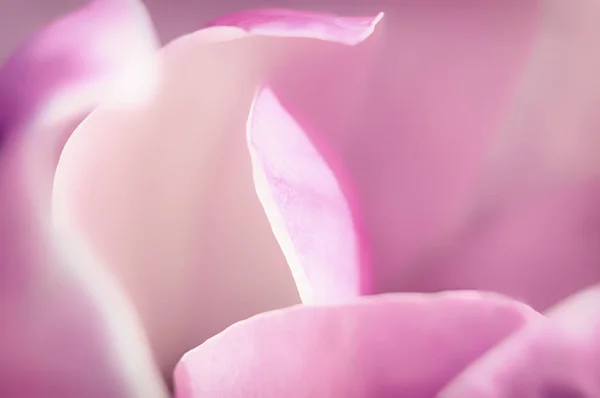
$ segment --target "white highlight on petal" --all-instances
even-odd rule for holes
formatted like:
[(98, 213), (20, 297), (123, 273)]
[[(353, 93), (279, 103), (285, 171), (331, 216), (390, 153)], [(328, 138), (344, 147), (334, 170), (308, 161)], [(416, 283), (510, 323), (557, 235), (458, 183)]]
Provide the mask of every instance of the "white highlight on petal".
[(279, 210), (279, 207), (270, 193), (270, 185), (266, 175), (263, 170), (263, 166), (260, 159), (251, 141), (251, 135), (255, 107), (261, 95), (272, 95), (271, 93), (265, 94), (263, 89), (259, 89), (256, 94), (251, 105), (246, 127), (248, 146), (251, 157), (253, 176), (257, 194), (269, 221), (276, 239), (280, 246), (288, 264), (297, 287), (300, 298), (304, 304), (314, 304), (314, 294), (307, 275), (298, 256), (293, 242), (288, 232), (282, 215)]

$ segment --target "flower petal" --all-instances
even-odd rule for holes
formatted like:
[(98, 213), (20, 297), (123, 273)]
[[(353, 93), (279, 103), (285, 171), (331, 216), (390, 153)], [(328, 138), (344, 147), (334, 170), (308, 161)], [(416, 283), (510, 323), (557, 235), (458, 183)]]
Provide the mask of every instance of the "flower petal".
[(248, 123), (248, 143), (251, 154), (256, 190), (278, 241), (286, 257), (302, 299), (306, 303), (342, 300), (359, 295), (364, 291), (364, 278), (360, 258), (360, 246), (349, 205), (338, 179), (305, 132), (284, 108), (268, 88), (263, 88), (257, 93)]
[[(260, 312), (295, 304), (300, 301), (291, 275), (256, 196), (245, 135), (245, 128), (253, 98), (260, 84), (269, 80), (272, 69), (284, 60), (313, 60), (325, 53), (354, 51), (357, 47), (307, 37), (307, 30), (299, 28), (299, 16), (293, 13), (287, 38), (268, 36), (264, 29), (259, 36), (235, 27), (216, 26), (179, 39), (167, 46), (162, 53), (163, 78), (158, 93), (148, 106), (126, 111), (102, 108), (93, 113), (70, 139), (62, 154), (56, 178), (55, 203), (72, 216), (97, 245), (98, 251), (128, 290), (141, 314), (163, 372), (168, 375), (185, 352), (235, 322)], [(341, 25), (337, 35), (346, 41), (348, 36)], [(312, 26), (311, 17), (305, 17), (305, 26)], [(318, 21), (322, 25), (325, 18), (319, 16)]]
[[(371, 292), (421, 291), (419, 282), (412, 283), (412, 277), (422, 271), (424, 261), (453, 235), (472, 202), (475, 186), (492, 140), (505, 118), (536, 38), (542, 2), (489, 0), (478, 2), (432, 0), (425, 1), (401, 0), (384, 4), (385, 17), (369, 39), (346, 54), (329, 50), (305, 62), (283, 60), (269, 81), (269, 86), (294, 117), (317, 134), (318, 142), (325, 142), (350, 175), (360, 207), (360, 218), (371, 256)], [(430, 273), (445, 271), (442, 263)], [(462, 288), (478, 289), (479, 285), (471, 284)], [(482, 273), (487, 269), (479, 264)]]
[(376, 25), (383, 16), (383, 12), (374, 17), (335, 17), (331, 15), (280, 9), (265, 9), (239, 12), (227, 15), (212, 22), (207, 26), (230, 26), (242, 29), (249, 34), (264, 35), (278, 37), (305, 37), (337, 42), (349, 45), (354, 45), (360, 43), (372, 34)]
[(184, 356), (176, 370), (176, 398), (239, 398), (253, 396), (268, 398), (284, 397), (341, 398), (401, 397), (430, 398), (469, 363), (527, 322), (535, 322), (539, 315), (527, 307), (497, 296), (460, 292), (440, 295), (390, 295), (366, 297), (337, 306), (301, 306), (261, 315), (234, 325)]
[(165, 389), (154, 367), (142, 333), (127, 300), (119, 294), (117, 286), (85, 245), (81, 235), (53, 224), (50, 211), (53, 180), (61, 145), (77, 123), (100, 102), (109, 99), (115, 104), (123, 104), (122, 77), (148, 62), (154, 66), (155, 41), (145, 10), (136, 1), (97, 0), (53, 23), (20, 47), (0, 70), (0, 226), (0, 363), (0, 397), (59, 397), (63, 398), (98, 397), (165, 397)]
[(600, 397), (600, 383), (597, 376), (600, 371), (600, 346), (598, 338), (600, 334), (600, 289), (596, 287), (575, 295), (549, 312), (546, 320), (529, 326), (520, 331), (478, 361), (447, 387), (439, 398), (486, 397), (502, 398), (517, 397), (531, 398), (562, 397)]
[(503, 123), (496, 128), (497, 135), (490, 145), (490, 152), (482, 165), (468, 204), (463, 207), (461, 218), (451, 236), (447, 235), (443, 242), (422, 257), (412, 273), (406, 277), (402, 287), (411, 291), (430, 291), (472, 288), (497, 291), (525, 301), (538, 310), (543, 311), (572, 294), (600, 281), (600, 254), (597, 243), (600, 232), (600, 165), (598, 153), (598, 116), (597, 109), (600, 87), (595, 76), (600, 65), (600, 49), (596, 44), (600, 31), (600, 2), (582, 1), (573, 6), (560, 1), (539, 2), (542, 7), (532, 47), (520, 79), (519, 86), (512, 96)]

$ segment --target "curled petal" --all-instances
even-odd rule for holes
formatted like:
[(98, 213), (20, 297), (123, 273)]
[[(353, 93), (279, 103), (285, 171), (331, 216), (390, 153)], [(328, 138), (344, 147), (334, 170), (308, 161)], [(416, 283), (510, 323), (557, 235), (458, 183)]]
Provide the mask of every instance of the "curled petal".
[[(372, 28), (362, 19), (356, 19), (360, 32), (351, 24), (353, 17), (340, 24), (338, 17), (295, 13), (279, 13), (278, 32), (259, 27), (260, 15), (269, 11), (257, 11), (248, 15), (253, 17), (253, 27), (215, 26), (181, 38), (166, 46), (161, 53), (163, 76), (158, 93), (147, 107), (126, 113), (103, 107), (94, 112), (73, 135), (62, 154), (56, 177), (55, 202), (76, 220), (93, 241), (133, 298), (140, 312), (157, 358), (164, 373), (168, 375), (185, 352), (235, 322), (261, 312), (299, 303), (298, 292), (256, 195), (245, 133), (249, 110), (258, 87), (271, 79), (270, 71), (283, 60), (312, 60), (329, 51), (351, 52), (358, 48), (339, 43), (360, 39)], [(327, 23), (338, 33), (325, 37), (323, 32)], [(285, 25), (287, 34), (280, 33)]]
[(435, 295), (386, 295), (361, 298), (342, 305), (320, 306), (300, 306), (261, 315), (236, 324), (185, 355), (175, 371), (176, 398), (239, 398), (253, 396), (268, 398), (284, 397), (341, 398), (401, 397), (430, 398), (474, 359), (527, 322), (535, 322), (539, 315), (524, 305), (499, 297), (463, 292)]
[(520, 397), (533, 398), (560, 397), (600, 397), (600, 383), (597, 376), (600, 371), (600, 346), (598, 337), (600, 336), (600, 290), (596, 287), (573, 296), (550, 311), (544, 321), (529, 326), (512, 336), (469, 368), (440, 394), (440, 398), (460, 398), (464, 397), (481, 398), (493, 397), (498, 398)]
[(98, 104), (106, 100), (122, 105), (133, 98), (122, 94), (133, 91), (120, 89), (133, 70), (140, 71), (144, 65), (154, 65), (155, 40), (145, 9), (136, 1), (96, 0), (48, 26), (18, 49), (0, 71), (0, 242), (0, 397), (120, 398), (139, 397), (160, 398), (165, 396), (164, 388), (152, 363), (143, 335), (127, 302), (120, 294), (116, 286), (75, 231), (62, 228), (64, 224), (53, 222), (51, 215), (51, 195), (55, 169), (62, 144), (76, 125)]
[(269, 89), (264, 88), (259, 91), (253, 105), (247, 128), (248, 142), (252, 158), (254, 178), (257, 192), (278, 241), (290, 266), (303, 302), (321, 302), (339, 300), (358, 295), (364, 290), (364, 276), (361, 269), (360, 246), (349, 205), (338, 180), (328, 164), (302, 128), (283, 107)]
[(377, 23), (383, 18), (383, 12), (374, 17), (342, 17), (325, 14), (302, 12), (292, 10), (272, 9), (240, 12), (228, 15), (213, 22), (208, 26), (229, 26), (239, 28), (249, 34), (262, 35), (277, 37), (305, 37), (337, 42), (349, 45), (355, 45), (369, 37), (373, 32)]

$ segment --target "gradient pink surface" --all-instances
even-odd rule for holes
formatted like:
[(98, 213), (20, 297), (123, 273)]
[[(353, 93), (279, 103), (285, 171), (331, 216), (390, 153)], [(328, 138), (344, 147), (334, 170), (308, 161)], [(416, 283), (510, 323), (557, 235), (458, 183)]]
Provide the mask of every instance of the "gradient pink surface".
[[(330, 2), (327, 6), (309, 2), (204, 2), (155, 0), (146, 2), (164, 47), (159, 54), (160, 77), (154, 94), (136, 108), (100, 106), (79, 126), (63, 150), (54, 181), (53, 218), (72, 218), (103, 264), (102, 271), (113, 276), (142, 322), (128, 329), (145, 331), (159, 368), (168, 376), (181, 355), (230, 325), (255, 314), (299, 303), (299, 278), (287, 266), (300, 268), (318, 303), (353, 300), (353, 296), (385, 292), (430, 292), (470, 289), (504, 294), (542, 312), (568, 299), (481, 358), (443, 392), (449, 396), (499, 396), (573, 393), (572, 384), (593, 396), (599, 393), (588, 372), (597, 368), (593, 338), (562, 333), (563, 325), (580, 325), (570, 317), (592, 308), (568, 297), (599, 282), (598, 219), (597, 80), (600, 5), (592, 0), (569, 4), (559, 1), (472, 1)], [(76, 2), (0, 2), (0, 59), (4, 59), (27, 34), (74, 7)], [(36, 105), (47, 97), (28, 99), (28, 88), (46, 88), (44, 80), (11, 80), (2, 121), (5, 131), (16, 131), (21, 122), (39, 114)], [(525, 352), (528, 363), (556, 358), (573, 365), (562, 381), (551, 364), (526, 378), (529, 367), (520, 367), (514, 352)], [(328, 16), (281, 11), (283, 6), (348, 16), (385, 14), (384, 19), (364, 36), (361, 32), (371, 24)], [(190, 353), (188, 374), (201, 380), (213, 342)], [(344, 327), (325, 325), (311, 307), (304, 307), (306, 323), (342, 339)], [(93, 62), (90, 69), (68, 74), (69, 84), (80, 85), (76, 74), (109, 77), (112, 63)], [(252, 331), (254, 319), (235, 327), (269, 357), (268, 341)], [(103, 100), (94, 98), (59, 121), (69, 125)], [(278, 234), (272, 211), (277, 209), (288, 228)], [(256, 108), (258, 88), (266, 87), (266, 108)], [(254, 379), (252, 367), (239, 363), (239, 377)], [(280, 11), (230, 14), (236, 11), (266, 6)], [(252, 177), (253, 173), (274, 176), (261, 188)], [(268, 327), (274, 339), (280, 336), (283, 321)], [(118, 62), (129, 54), (108, 52), (107, 59)], [(280, 344), (313, 344), (301, 336)], [(198, 30), (211, 21), (212, 28), (171, 41), (178, 36)], [(360, 318), (361, 312), (342, 304), (338, 308)], [(293, 196), (281, 192), (282, 179), (292, 187)], [(209, 392), (228, 397), (227, 384)], [(113, 362), (99, 359), (95, 364), (110, 371)], [(295, 318), (291, 308), (273, 317)], [(303, 261), (290, 262), (290, 246)], [(250, 113), (262, 123), (247, 124)], [(394, 321), (375, 330), (393, 330)], [(581, 327), (595, 334), (596, 324)], [(235, 364), (235, 352), (223, 359)], [(559, 383), (546, 388), (545, 379)], [(281, 245), (283, 235), (292, 246)], [(15, 224), (26, 225), (26, 216)]]

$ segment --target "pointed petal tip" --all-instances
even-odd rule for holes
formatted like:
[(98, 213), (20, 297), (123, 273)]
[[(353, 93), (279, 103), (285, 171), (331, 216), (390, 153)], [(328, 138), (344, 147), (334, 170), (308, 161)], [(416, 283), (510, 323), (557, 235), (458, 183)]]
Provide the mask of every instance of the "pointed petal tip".
[(264, 9), (237, 12), (220, 18), (208, 24), (207, 28), (211, 27), (226, 26), (238, 28), (249, 34), (279, 37), (303, 37), (335, 42), (348, 45), (355, 45), (365, 40), (373, 33), (376, 26), (384, 17), (383, 11), (374, 16), (360, 17), (345, 17), (329, 14), (278, 9)]

